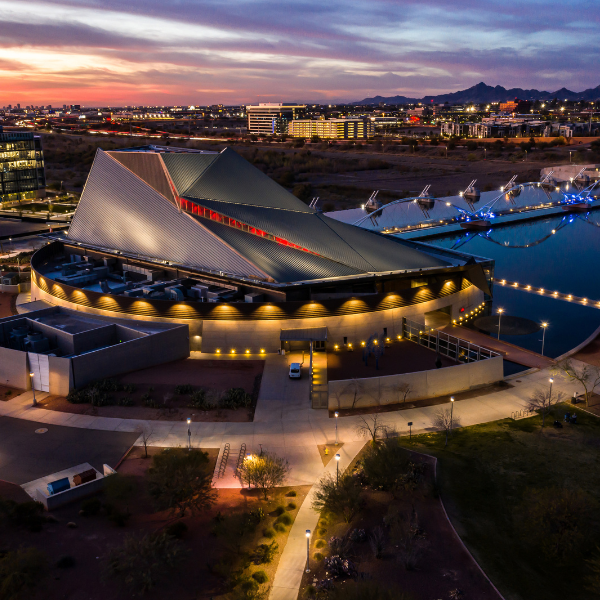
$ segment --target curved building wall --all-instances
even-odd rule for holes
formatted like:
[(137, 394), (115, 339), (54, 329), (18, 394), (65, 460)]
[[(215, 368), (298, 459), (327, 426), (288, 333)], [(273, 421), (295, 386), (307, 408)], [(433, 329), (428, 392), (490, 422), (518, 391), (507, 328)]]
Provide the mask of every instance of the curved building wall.
[(71, 309), (110, 317), (181, 323), (190, 326), (190, 349), (213, 352), (219, 349), (223, 352), (250, 350), (254, 354), (263, 349), (267, 352), (276, 352), (280, 347), (280, 329), (302, 328), (327, 326), (329, 343), (342, 344), (345, 336), (351, 343), (358, 343), (374, 333), (381, 333), (385, 327), (390, 337), (400, 335), (402, 316), (422, 321), (425, 312), (446, 309), (454, 319), (459, 317), (461, 308), (470, 311), (484, 300), (484, 293), (459, 274), (454, 274), (455, 279), (435, 285), (409, 289), (400, 292), (334, 300), (300, 302), (236, 303), (224, 304), (194, 303), (130, 298), (78, 289), (44, 277), (38, 270), (40, 258), (45, 254), (42, 249), (32, 262), (32, 300), (42, 300)]

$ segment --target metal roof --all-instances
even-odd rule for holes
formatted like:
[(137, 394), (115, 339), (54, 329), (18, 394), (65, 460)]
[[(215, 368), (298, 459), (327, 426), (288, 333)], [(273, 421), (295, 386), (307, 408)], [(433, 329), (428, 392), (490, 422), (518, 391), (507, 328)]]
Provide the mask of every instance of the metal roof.
[(187, 189), (191, 186), (221, 154), (173, 153), (166, 153), (160, 155), (176, 188), (179, 195), (182, 196)]
[(346, 265), (299, 250), (279, 244), (273, 241), (206, 219), (201, 219), (202, 224), (208, 229), (247, 259), (278, 282), (289, 282), (356, 275), (364, 272)]
[(217, 158), (195, 183), (180, 193), (180, 195), (200, 199), (210, 199), (239, 204), (271, 208), (285, 209), (294, 211), (310, 213), (314, 212), (308, 206), (247, 161), (233, 150), (227, 148), (219, 154)]
[(161, 163), (161, 159), (159, 154), (146, 152), (116, 152), (110, 151), (106, 153), (119, 162), (139, 177), (154, 189), (174, 204), (175, 202), (172, 191)]
[(130, 171), (103, 151), (99, 150), (95, 159), (68, 233), (69, 239), (91, 245), (193, 266), (202, 269), (217, 269), (230, 273), (245, 276), (264, 278), (264, 274), (253, 264), (235, 252), (188, 215), (182, 212)]

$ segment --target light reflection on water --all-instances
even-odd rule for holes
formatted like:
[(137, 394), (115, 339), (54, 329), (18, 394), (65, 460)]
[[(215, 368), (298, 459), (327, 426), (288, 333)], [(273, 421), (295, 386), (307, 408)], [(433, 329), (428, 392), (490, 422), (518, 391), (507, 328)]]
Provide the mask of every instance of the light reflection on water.
[[(600, 209), (586, 214), (562, 214), (547, 218), (496, 228), (486, 233), (461, 233), (429, 240), (426, 242), (448, 248), (455, 248), (465, 252), (495, 260), (495, 278), (516, 281), (522, 284), (584, 297), (590, 300), (600, 300)], [(586, 339), (600, 324), (600, 310), (508, 288), (494, 284), (494, 313), (498, 307), (504, 308), (506, 314), (524, 317), (538, 322), (547, 321), (550, 325), (546, 335), (545, 354), (556, 357), (571, 349)], [(535, 351), (541, 351), (541, 332), (525, 336), (501, 336), (507, 341)]]

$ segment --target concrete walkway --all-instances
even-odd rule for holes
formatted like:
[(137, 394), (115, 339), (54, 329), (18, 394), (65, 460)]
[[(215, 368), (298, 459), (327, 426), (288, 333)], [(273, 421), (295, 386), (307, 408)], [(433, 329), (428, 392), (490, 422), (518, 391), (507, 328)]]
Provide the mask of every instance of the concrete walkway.
[(501, 353), (506, 360), (531, 368), (545, 369), (555, 364), (553, 359), (509, 343), (486, 334), (461, 326), (450, 325), (441, 330), (450, 335), (455, 336), (472, 343), (495, 351)]

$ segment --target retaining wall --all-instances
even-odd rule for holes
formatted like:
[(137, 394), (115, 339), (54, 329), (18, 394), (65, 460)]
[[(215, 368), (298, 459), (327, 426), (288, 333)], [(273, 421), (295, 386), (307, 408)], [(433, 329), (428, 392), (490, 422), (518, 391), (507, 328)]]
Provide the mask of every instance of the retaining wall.
[(500, 356), (489, 359), (432, 370), (388, 376), (349, 380), (329, 381), (329, 410), (352, 408), (355, 389), (358, 388), (357, 398), (354, 408), (372, 407), (403, 402), (402, 394), (395, 389), (400, 384), (410, 385), (411, 391), (406, 398), (406, 402), (456, 393), (494, 383), (503, 379), (503, 358)]

